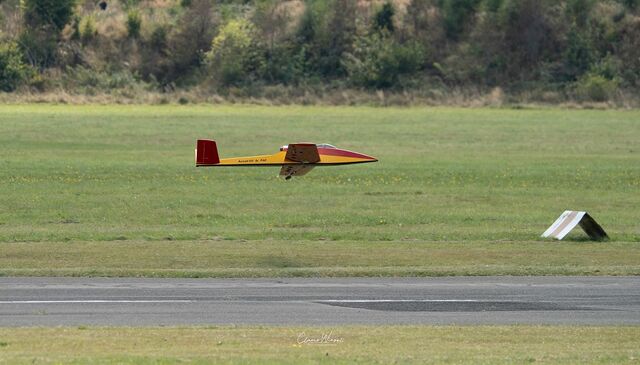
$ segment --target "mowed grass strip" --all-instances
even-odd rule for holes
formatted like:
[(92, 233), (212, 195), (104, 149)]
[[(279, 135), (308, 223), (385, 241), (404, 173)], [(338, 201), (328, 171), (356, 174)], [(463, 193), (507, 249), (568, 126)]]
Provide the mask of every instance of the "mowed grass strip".
[[(588, 210), (617, 241), (640, 242), (640, 111), (459, 109), (451, 108), (387, 108), (208, 106), (88, 106), (0, 105), (0, 242), (146, 240), (248, 239), (389, 241), (394, 240), (460, 241), (535, 240), (565, 209)], [(373, 164), (318, 168), (305, 177), (288, 181), (276, 177), (279, 168), (194, 168), (194, 150), (196, 138), (216, 138), (222, 157), (276, 152), (281, 145), (297, 141), (327, 142), (378, 157), (380, 162)]]
[[(640, 241), (640, 111), (463, 109), (451, 108), (283, 107), (232, 106), (103, 106), (0, 105), (0, 270), (3, 274), (138, 275), (270, 276), (351, 275), (535, 274), (589, 273), (636, 274), (640, 267), (636, 247)], [(276, 177), (279, 168), (194, 168), (193, 154), (196, 138), (215, 138), (223, 157), (269, 153), (292, 141), (326, 142), (378, 157), (380, 162), (373, 164), (317, 168), (307, 176), (286, 181)], [(587, 237), (578, 229), (560, 244), (538, 237), (565, 209), (588, 210), (605, 229), (612, 240), (592, 245), (583, 240)]]
[(523, 242), (479, 243), (475, 242), (455, 243), (428, 242), (296, 241), (198, 241), (158, 242), (139, 241), (127, 242), (2, 243), (0, 253), (0, 276), (89, 276), (200, 277), (319, 277), (370, 276), (437, 276), (460, 275), (640, 275), (640, 248), (637, 244), (610, 242), (606, 243), (574, 242), (560, 244), (553, 242)]
[[(77, 328), (0, 328), (0, 363), (86, 363), (109, 364), (123, 363), (148, 364), (187, 362), (192, 363), (259, 364), (334, 364), (388, 364), (392, 363), (423, 364), (514, 364), (531, 363), (554, 364), (594, 364), (598, 363), (637, 364), (640, 357), (640, 327), (497, 326), (384, 326), (360, 327), (208, 327), (120, 328), (81, 327)], [(314, 340), (320, 340), (324, 337), (326, 344), (309, 344)]]

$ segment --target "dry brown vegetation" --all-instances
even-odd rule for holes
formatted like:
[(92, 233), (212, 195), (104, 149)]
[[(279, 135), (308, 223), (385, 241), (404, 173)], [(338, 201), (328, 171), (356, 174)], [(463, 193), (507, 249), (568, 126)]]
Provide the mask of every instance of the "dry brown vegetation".
[[(205, 0), (111, 0), (103, 11), (95, 1), (77, 1), (70, 16), (57, 29), (31, 13), (30, 0), (21, 8), (18, 0), (0, 0), (0, 44), (17, 44), (24, 57), (20, 62), (15, 54), (0, 55), (0, 89), (11, 94), (0, 94), (0, 100), (10, 102), (115, 103), (170, 103), (177, 102), (350, 105), (500, 105), (542, 104), (629, 108), (640, 106), (640, 7), (635, 0), (393, 0), (270, 1), (254, 2)], [(51, 3), (71, 3), (71, 0), (56, 0)], [(3, 76), (3, 66), (12, 77)]]

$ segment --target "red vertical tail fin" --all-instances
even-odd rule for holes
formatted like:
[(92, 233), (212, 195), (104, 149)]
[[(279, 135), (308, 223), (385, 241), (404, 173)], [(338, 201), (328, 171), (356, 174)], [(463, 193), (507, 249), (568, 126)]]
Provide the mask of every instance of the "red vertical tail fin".
[(196, 148), (196, 166), (200, 166), (215, 165), (220, 163), (216, 142), (212, 140), (198, 140)]

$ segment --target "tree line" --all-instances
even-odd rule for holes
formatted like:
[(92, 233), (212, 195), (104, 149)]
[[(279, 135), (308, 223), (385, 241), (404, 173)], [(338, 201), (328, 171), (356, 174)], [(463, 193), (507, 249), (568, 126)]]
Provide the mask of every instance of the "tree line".
[(0, 0), (0, 90), (6, 92), (25, 90), (44, 91), (61, 88), (76, 91), (117, 89), (135, 83), (149, 90), (168, 91), (198, 87), (214, 92), (229, 90), (259, 89), (271, 85), (282, 85), (293, 88), (321, 86), (336, 89), (347, 89), (404, 91), (461, 88), (489, 89), (499, 87), (509, 92), (538, 91), (560, 92), (584, 100), (605, 101), (622, 91), (633, 93), (640, 91), (640, 0), (431, 0), (385, 1), (339, 0), (275, 1), (188, 0), (174, 1), (113, 0), (95, 1), (57, 0)]

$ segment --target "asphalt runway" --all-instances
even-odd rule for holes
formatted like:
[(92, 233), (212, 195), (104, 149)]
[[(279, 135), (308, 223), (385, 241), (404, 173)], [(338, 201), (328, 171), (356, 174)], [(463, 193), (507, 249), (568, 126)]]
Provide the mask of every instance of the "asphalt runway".
[(145, 279), (123, 278), (0, 278), (0, 326), (115, 325), (140, 326), (230, 324), (302, 325), (379, 324), (563, 324), (640, 325), (640, 277), (454, 277), (449, 278), (365, 278), (319, 279)]

